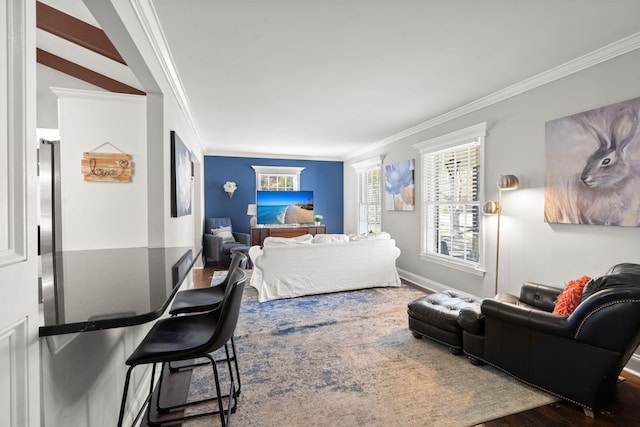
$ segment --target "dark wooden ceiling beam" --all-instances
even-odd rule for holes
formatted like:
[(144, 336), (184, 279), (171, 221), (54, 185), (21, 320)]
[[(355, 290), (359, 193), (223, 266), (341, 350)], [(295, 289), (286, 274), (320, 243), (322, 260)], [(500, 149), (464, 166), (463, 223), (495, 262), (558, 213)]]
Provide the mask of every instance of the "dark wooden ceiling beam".
[(36, 20), (37, 28), (41, 29), (85, 48), (111, 59), (126, 65), (125, 61), (120, 55), (103, 30), (56, 9), (48, 5), (38, 1), (36, 4)]
[(146, 95), (146, 93), (135, 88), (84, 67), (48, 52), (38, 48), (36, 58), (38, 63), (59, 71), (89, 83), (102, 88), (111, 92), (140, 95)]

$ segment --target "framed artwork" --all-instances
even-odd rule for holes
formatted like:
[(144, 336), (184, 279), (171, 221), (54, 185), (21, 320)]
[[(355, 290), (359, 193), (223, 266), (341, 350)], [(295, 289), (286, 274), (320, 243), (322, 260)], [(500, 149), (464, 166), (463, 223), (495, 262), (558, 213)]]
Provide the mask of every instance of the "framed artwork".
[(385, 166), (385, 202), (386, 210), (391, 211), (414, 211), (415, 189), (414, 178), (415, 162), (414, 158)]
[(191, 187), (192, 169), (191, 154), (187, 147), (181, 140), (175, 131), (171, 131), (171, 201), (172, 217), (178, 217), (191, 214), (192, 208), (192, 198)]
[(550, 223), (591, 224), (640, 227), (640, 140), (638, 124), (640, 120), (640, 98), (633, 99), (546, 122), (545, 133), (545, 187), (544, 220)]

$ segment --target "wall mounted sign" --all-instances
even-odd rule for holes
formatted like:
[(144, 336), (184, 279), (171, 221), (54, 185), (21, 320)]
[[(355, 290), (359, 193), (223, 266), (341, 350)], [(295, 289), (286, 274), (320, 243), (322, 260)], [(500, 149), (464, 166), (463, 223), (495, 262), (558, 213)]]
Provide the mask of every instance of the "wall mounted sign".
[(133, 163), (130, 155), (122, 153), (111, 153), (89, 152), (84, 152), (82, 162), (82, 171), (85, 181), (118, 182), (131, 182), (133, 173)]

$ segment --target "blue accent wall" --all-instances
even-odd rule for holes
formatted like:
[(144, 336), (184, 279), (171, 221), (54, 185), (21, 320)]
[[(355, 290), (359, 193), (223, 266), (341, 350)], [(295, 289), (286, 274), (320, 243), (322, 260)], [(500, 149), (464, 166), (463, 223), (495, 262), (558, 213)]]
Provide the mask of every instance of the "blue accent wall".
[[(328, 233), (343, 233), (343, 162), (278, 159), (211, 156), (204, 156), (204, 212), (205, 218), (214, 217), (230, 217), (233, 225), (233, 230), (248, 233), (250, 229), (249, 221), (251, 217), (246, 214), (248, 204), (255, 203), (256, 191), (255, 172), (251, 165), (263, 166), (305, 167), (300, 176), (300, 190), (310, 190), (314, 192), (314, 213), (324, 215), (322, 223), (326, 225)], [(223, 186), (226, 181), (235, 181), (238, 187), (231, 199), (224, 191)]]

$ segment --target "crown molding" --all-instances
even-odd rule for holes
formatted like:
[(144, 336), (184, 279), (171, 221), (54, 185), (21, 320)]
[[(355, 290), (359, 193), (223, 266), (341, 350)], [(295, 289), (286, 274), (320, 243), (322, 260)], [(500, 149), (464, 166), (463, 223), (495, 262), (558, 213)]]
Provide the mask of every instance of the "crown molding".
[(640, 31), (629, 36), (555, 67), (484, 97), (478, 99), (441, 115), (383, 139), (351, 154), (345, 160), (351, 159), (431, 128), (511, 98), (528, 91), (581, 71), (640, 48)]
[(375, 166), (381, 166), (385, 156), (381, 155), (379, 156), (375, 156), (371, 158), (367, 159), (351, 164), (350, 166), (357, 170), (361, 170), (369, 168)]
[(206, 148), (202, 140), (200, 132), (195, 120), (192, 108), (178, 72), (176, 68), (156, 11), (151, 0), (130, 0), (131, 5), (137, 18), (140, 23), (145, 34), (150, 43), (163, 72), (179, 105), (185, 116), (186, 121), (193, 134), (202, 153), (206, 153)]
[(59, 98), (91, 99), (94, 100), (119, 101), (120, 102), (124, 101), (136, 103), (146, 103), (146, 96), (142, 95), (99, 91), (90, 90), (55, 87), (48, 88)]
[(421, 152), (427, 151), (434, 151), (439, 150), (457, 145), (467, 141), (472, 141), (482, 137), (486, 136), (487, 122), (483, 122), (478, 124), (427, 140), (413, 145), (413, 147), (417, 149)]
[(297, 160), (322, 161), (343, 162), (342, 158), (338, 156), (321, 156), (315, 155), (293, 154), (272, 153), (258, 152), (235, 151), (215, 150), (203, 154), (206, 156), (233, 157), (264, 159), (274, 159)]

